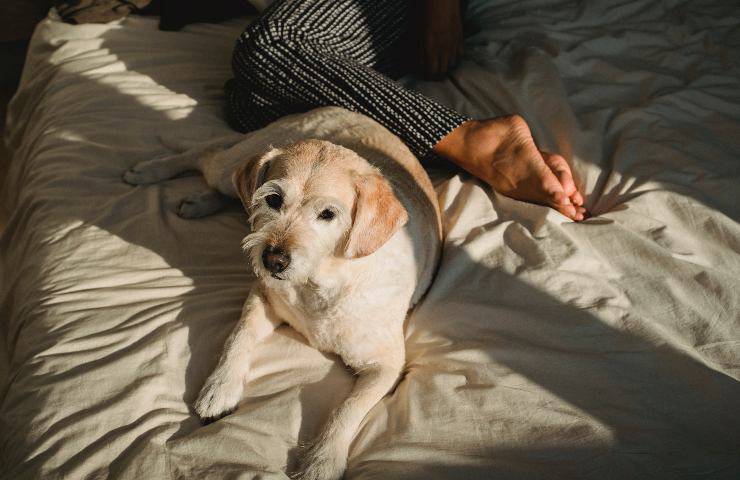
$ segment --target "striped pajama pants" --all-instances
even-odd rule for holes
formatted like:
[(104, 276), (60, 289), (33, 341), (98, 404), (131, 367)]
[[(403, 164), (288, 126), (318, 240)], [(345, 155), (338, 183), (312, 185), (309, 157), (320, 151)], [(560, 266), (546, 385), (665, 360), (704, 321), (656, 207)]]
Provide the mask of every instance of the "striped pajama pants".
[(409, 45), (413, 40), (409, 34), (412, 1), (400, 0), (277, 0), (238, 38), (232, 61), (234, 77), (226, 86), (226, 112), (229, 123), (235, 130), (245, 132), (258, 129), (287, 114), (303, 112), (322, 106), (340, 106), (369, 116), (400, 137), (417, 157), (422, 159), (431, 153), (432, 148), (441, 138), (468, 119), (422, 95), (407, 89), (392, 79), (409, 72)]

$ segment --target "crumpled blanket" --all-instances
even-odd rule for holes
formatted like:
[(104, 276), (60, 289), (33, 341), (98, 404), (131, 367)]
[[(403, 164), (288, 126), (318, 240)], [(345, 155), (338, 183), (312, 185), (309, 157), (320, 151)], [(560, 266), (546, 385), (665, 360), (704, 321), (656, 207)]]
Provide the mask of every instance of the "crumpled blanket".
[[(363, 479), (740, 478), (740, 401), (740, 162), (740, 13), (737, 5), (719, 0), (583, 2), (532, 0), (494, 2), (470, 1), (465, 60), (446, 82), (405, 82), (470, 116), (522, 113), (541, 147), (562, 153), (573, 164), (595, 218), (573, 223), (553, 210), (501, 197), (461, 171), (432, 168), (446, 230), (442, 263), (432, 288), (407, 321), (407, 369), (397, 388), (369, 413), (351, 446), (347, 479)], [(244, 400), (235, 413), (204, 427), (189, 408), (216, 361), (253, 279), (239, 243), (248, 232), (244, 212), (237, 203), (220, 214), (192, 222), (176, 216), (179, 199), (205, 186), (200, 176), (185, 176), (152, 186), (132, 187), (120, 181), (122, 173), (137, 162), (169, 152), (160, 139), (177, 138), (196, 144), (230, 132), (222, 117), (223, 84), (230, 76), (230, 48), (247, 21), (192, 25), (179, 32), (159, 32), (156, 19), (132, 16), (106, 24), (68, 25), (51, 16), (36, 28), (20, 89), (10, 108), (6, 141), (15, 153), (1, 201), (14, 212), (0, 240), (0, 475), (5, 479), (68, 478), (210, 478), (285, 479), (298, 454), (348, 392), (354, 379), (337, 358), (320, 354), (289, 328), (281, 328), (256, 350)]]

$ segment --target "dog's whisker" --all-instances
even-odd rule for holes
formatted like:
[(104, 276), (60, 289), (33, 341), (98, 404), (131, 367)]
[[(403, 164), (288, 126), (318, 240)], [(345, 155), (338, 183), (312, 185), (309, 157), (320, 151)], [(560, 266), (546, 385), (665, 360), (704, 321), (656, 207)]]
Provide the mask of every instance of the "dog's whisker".
[(256, 190), (253, 196), (253, 203), (257, 203), (262, 200), (266, 197), (273, 194), (277, 194), (282, 195), (282, 190), (276, 183), (272, 182), (267, 182)]
[(249, 224), (251, 225), (255, 225), (256, 220), (265, 213), (259, 208), (254, 208), (250, 213), (248, 219)]
[(255, 273), (259, 275), (259, 273), (261, 270), (260, 261), (261, 263), (261, 255), (257, 254), (253, 249), (249, 256), (250, 260), (250, 262)]
[(254, 233), (247, 236), (242, 240), (241, 245), (242, 249), (245, 253), (249, 253), (255, 246), (263, 240), (263, 235), (258, 233)]

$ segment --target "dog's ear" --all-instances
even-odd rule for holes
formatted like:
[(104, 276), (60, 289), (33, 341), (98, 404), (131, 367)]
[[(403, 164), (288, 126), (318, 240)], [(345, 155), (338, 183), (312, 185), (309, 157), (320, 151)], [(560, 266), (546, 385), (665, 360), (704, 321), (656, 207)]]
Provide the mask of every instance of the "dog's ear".
[(349, 258), (356, 258), (370, 255), (390, 239), (393, 234), (407, 222), (408, 218), (407, 212), (395, 195), (389, 182), (379, 174), (359, 175), (356, 180), (356, 190), (357, 194), (354, 217), (352, 227), (345, 245), (344, 257)]
[(276, 148), (270, 148), (265, 152), (251, 158), (233, 172), (232, 177), (232, 183), (245, 209), (249, 210), (254, 192), (264, 183), (270, 160), (282, 152)]

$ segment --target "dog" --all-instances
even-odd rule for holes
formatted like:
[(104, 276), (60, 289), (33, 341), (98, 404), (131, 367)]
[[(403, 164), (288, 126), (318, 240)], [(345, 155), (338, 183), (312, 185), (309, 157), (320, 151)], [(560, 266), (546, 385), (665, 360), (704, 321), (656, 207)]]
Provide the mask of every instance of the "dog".
[(248, 214), (251, 230), (242, 244), (258, 280), (248, 296), (240, 318), (226, 342), (218, 364), (205, 383), (193, 407), (201, 419), (216, 419), (234, 410), (242, 396), (249, 367), (249, 354), (253, 347), (284, 321), (304, 336), (314, 348), (337, 355), (358, 374), (351, 396), (331, 414), (330, 420), (301, 459), (298, 476), (303, 479), (341, 479), (346, 467), (350, 444), (365, 415), (399, 382), (405, 363), (404, 324), (407, 314), (430, 286), (440, 258), (442, 230), (438, 204), (431, 181), (415, 157), (399, 138), (368, 117), (332, 106), (285, 117), (251, 134), (230, 136), (186, 152), (137, 164), (123, 176), (129, 184), (160, 182), (190, 168), (200, 170), (211, 189), (186, 198), (179, 207), (181, 217), (198, 217), (215, 211), (223, 205), (223, 195), (239, 198)]

